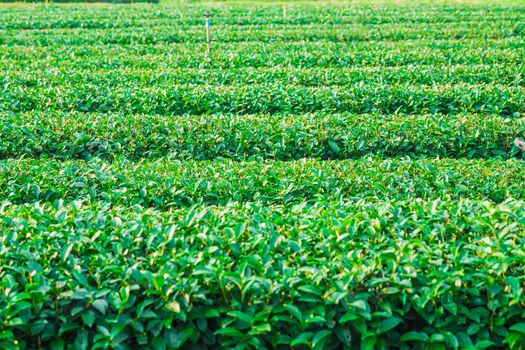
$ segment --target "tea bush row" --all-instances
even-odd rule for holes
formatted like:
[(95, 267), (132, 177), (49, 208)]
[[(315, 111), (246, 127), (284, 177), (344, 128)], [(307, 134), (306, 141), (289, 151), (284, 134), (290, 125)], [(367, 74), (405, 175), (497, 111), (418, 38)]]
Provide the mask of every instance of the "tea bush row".
[[(119, 8), (99, 6), (93, 7), (88, 11), (79, 6), (68, 6), (68, 16), (64, 16), (63, 9), (53, 6), (46, 8), (19, 8), (0, 9), (0, 29), (33, 29), (66, 28), (104, 29), (124, 27), (152, 27), (165, 25), (180, 26), (202, 26), (204, 12), (212, 10), (213, 23), (244, 26), (269, 26), (273, 25), (302, 26), (318, 24), (326, 26), (331, 25), (346, 25), (359, 24), (371, 26), (386, 25), (395, 25), (402, 29), (408, 26), (419, 25), (427, 29), (443, 25), (453, 28), (468, 23), (500, 23), (507, 20), (515, 24), (521, 20), (524, 12), (521, 6), (505, 4), (488, 3), (475, 6), (461, 5), (434, 7), (427, 4), (413, 4), (395, 7), (377, 3), (373, 6), (318, 6), (313, 12), (311, 6), (302, 4), (289, 4), (290, 16), (283, 18), (281, 4), (266, 5), (228, 4), (207, 7), (200, 4), (172, 6), (168, 4), (159, 6), (136, 5)], [(475, 29), (481, 32), (489, 31), (485, 25)]]
[(509, 201), (499, 204), (471, 201), (418, 201), (347, 203), (319, 202), (313, 206), (274, 207), (255, 203), (222, 207), (201, 206), (174, 212), (160, 212), (135, 206), (125, 207), (74, 202), (65, 206), (59, 201), (53, 204), (14, 205), (4, 202), (1, 207), (0, 268), (0, 340), (3, 346), (85, 349), (113, 347), (123, 349), (142, 347), (162, 349), (194, 344), (202, 346), (277, 348), (301, 347), (322, 348), (459, 348), (472, 349), (504, 347), (519, 349), (525, 345), (523, 276), (525, 205), (522, 201)]
[(268, 204), (284, 204), (322, 201), (340, 199), (391, 200), (393, 204), (399, 200), (422, 198), (427, 200), (436, 199), (484, 199), (500, 203), (508, 198), (525, 199), (523, 161), (431, 159), (396, 159), (386, 160), (366, 157), (358, 160), (336, 161), (322, 161), (311, 159), (287, 162), (261, 161), (237, 162), (224, 160), (202, 161), (183, 161), (167, 158), (134, 162), (120, 160), (110, 163), (95, 159), (91, 161), (13, 160), (0, 162), (0, 197), (14, 203), (22, 203), (85, 200), (90, 202), (105, 201), (113, 205), (130, 206), (137, 204), (162, 210), (199, 204), (226, 204), (230, 202), (258, 202)]
[(25, 67), (13, 68), (3, 73), (2, 82), (8, 86), (32, 87), (59, 86), (69, 89), (78, 87), (81, 83), (97, 86), (109, 85), (115, 88), (120, 87), (146, 88), (154, 86), (183, 85), (210, 85), (218, 87), (225, 85), (256, 85), (260, 83), (285, 85), (289, 89), (296, 86), (319, 87), (333, 86), (337, 87), (354, 86), (359, 84), (372, 86), (380, 84), (395, 85), (411, 84), (415, 85), (434, 86), (444, 84), (456, 85), (461, 84), (474, 86), (481, 84), (498, 86), (503, 85), (525, 88), (525, 81), (522, 77), (523, 65), (457, 65), (453, 66), (411, 65), (398, 67), (360, 66), (345, 68), (284, 68), (280, 69), (268, 68), (240, 68), (233, 70), (223, 70), (203, 68), (166, 68), (161, 70), (123, 67), (117, 70), (107, 68), (94, 71), (82, 66), (64, 67), (50, 71), (48, 67), (35, 67), (29, 71)]
[(109, 85), (97, 85), (87, 82), (69, 86), (64, 85), (62, 90), (53, 86), (43, 87), (29, 87), (13, 86), (0, 96), (0, 111), (23, 112), (38, 110), (93, 112), (105, 113), (112, 112), (172, 115), (226, 113), (246, 114), (265, 113), (275, 114), (279, 113), (298, 114), (321, 111), (327, 112), (372, 113), (388, 114), (397, 112), (411, 114), (437, 113), (450, 114), (483, 112), (484, 113), (497, 113), (503, 116), (516, 116), (525, 115), (525, 89), (517, 86), (470, 84), (423, 86), (407, 83), (396, 85), (359, 83), (352, 86), (338, 87), (308, 87), (261, 83), (256, 85), (223, 86), (158, 84), (147, 88), (121, 86), (117, 89)]
[[(306, 31), (303, 26), (292, 26), (288, 24), (268, 25), (263, 28), (259, 26), (248, 26), (240, 29), (227, 23), (219, 23), (213, 25), (214, 45), (219, 45), (226, 43), (265, 42), (320, 42), (324, 41), (344, 43), (364, 41), (386, 41), (391, 42), (398, 41), (430, 39), (434, 40), (467, 39), (499, 39), (515, 37), (521, 29), (515, 21), (505, 19), (495, 23), (493, 28), (489, 28), (485, 30), (475, 27), (470, 23), (463, 23), (450, 27), (450, 24), (441, 24), (423, 31), (422, 25), (404, 26), (400, 29), (398, 24), (380, 25), (373, 27), (364, 24), (344, 25), (309, 25)], [(138, 26), (134, 23), (130, 26), (116, 24), (109, 34), (105, 28), (80, 31), (73, 36), (67, 35), (71, 28), (56, 28), (51, 32), (29, 32), (18, 29), (11, 29), (0, 36), (0, 43), (4, 45), (26, 45), (45, 46), (59, 44), (64, 44), (70, 46), (113, 44), (125, 45), (132, 44), (143, 44), (154, 45), (164, 43), (188, 43), (205, 42), (202, 23), (189, 27), (168, 22), (163, 24), (155, 23), (155, 26)]]
[(387, 41), (371, 42), (351, 42), (343, 44), (336, 42), (309, 42), (267, 43), (263, 42), (225, 43), (213, 46), (213, 60), (204, 60), (205, 44), (202, 42), (197, 43), (145, 45), (134, 43), (127, 45), (99, 45), (71, 46), (57, 42), (46, 46), (35, 46), (30, 43), (24, 46), (16, 45), (4, 45), (0, 67), (35, 67), (40, 69), (44, 66), (51, 67), (82, 67), (91, 69), (106, 68), (120, 69), (124, 67), (151, 68), (172, 68), (176, 67), (195, 68), (205, 67), (225, 70), (250, 67), (257, 68), (287, 67), (300, 68), (346, 68), (354, 66), (379, 66), (394, 67), (410, 65), (430, 65), (495, 64), (524, 65), (524, 45), (522, 36), (514, 38), (480, 40), (476, 39), (432, 40), (428, 39), (391, 42)]
[(32, 112), (25, 114), (2, 114), (0, 121), (0, 159), (12, 158), (21, 156), (89, 159), (95, 156), (111, 160), (119, 156), (134, 158), (170, 156), (175, 158), (201, 160), (218, 158), (245, 159), (271, 159), (288, 160), (304, 158), (340, 159), (361, 157), (368, 154), (380, 155), (385, 157), (407, 155), (418, 157), (506, 158), (521, 157), (520, 153), (512, 144), (514, 137), (523, 133), (523, 124), (517, 120), (505, 119), (495, 115), (487, 116), (465, 114), (453, 116), (435, 115), (367, 115), (339, 114), (311, 114), (291, 116), (273, 115), (219, 115), (170, 117), (143, 115)]

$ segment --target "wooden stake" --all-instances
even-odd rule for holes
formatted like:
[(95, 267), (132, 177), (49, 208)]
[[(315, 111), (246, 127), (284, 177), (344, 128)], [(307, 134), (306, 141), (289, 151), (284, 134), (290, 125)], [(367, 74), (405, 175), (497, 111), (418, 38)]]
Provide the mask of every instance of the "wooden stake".
[(287, 9), (286, 2), (283, 2), (283, 17), (286, 17), (287, 15)]
[(210, 54), (211, 49), (210, 38), (210, 27), (209, 14), (207, 14), (205, 15), (206, 23), (206, 41), (207, 43), (206, 56), (209, 56)]

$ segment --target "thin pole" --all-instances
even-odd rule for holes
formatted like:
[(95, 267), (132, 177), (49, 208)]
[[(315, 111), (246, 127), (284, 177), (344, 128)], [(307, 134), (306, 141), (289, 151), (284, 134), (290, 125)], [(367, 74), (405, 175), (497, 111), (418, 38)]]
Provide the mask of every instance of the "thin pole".
[(287, 15), (287, 9), (286, 2), (283, 2), (283, 17), (286, 17)]
[(210, 40), (210, 27), (209, 14), (207, 14), (205, 15), (206, 23), (206, 41), (207, 43), (206, 56), (209, 56), (210, 54), (211, 49)]

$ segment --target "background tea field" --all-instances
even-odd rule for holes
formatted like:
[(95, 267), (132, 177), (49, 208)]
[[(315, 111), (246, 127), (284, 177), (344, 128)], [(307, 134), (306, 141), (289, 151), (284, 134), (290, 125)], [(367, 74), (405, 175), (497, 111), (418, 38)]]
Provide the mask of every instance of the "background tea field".
[[(288, 2), (285, 17), (282, 2), (169, 2), (158, 4), (0, 4), (0, 320), (0, 348), (96, 349), (247, 348), (475, 349), (525, 347), (525, 162), (523, 153), (513, 146), (514, 137), (525, 137), (525, 1), (428, 1)], [(211, 13), (211, 54), (206, 58), (205, 13)]]

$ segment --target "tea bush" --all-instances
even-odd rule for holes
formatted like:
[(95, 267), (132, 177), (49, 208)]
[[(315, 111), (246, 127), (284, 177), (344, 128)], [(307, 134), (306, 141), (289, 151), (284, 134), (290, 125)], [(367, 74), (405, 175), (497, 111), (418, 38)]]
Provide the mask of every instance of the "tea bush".
[(2, 210), (2, 285), (3, 342), (21, 339), (20, 346), (63, 347), (64, 343), (81, 348), (134, 347), (148, 344), (154, 348), (177, 347), (193, 343), (209, 346), (294, 347), (304, 345), (315, 348), (351, 346), (372, 347), (460, 347), (483, 348), (499, 344), (523, 346), (523, 235), (525, 204), (519, 201), (507, 201), (499, 205), (461, 200), (452, 202), (416, 200), (369, 204), (362, 202), (337, 203), (320, 201), (312, 206), (275, 207), (252, 204), (217, 207), (198, 206), (178, 212), (160, 212), (135, 205), (130, 208), (81, 202), (25, 205), (4, 204)]
[[(287, 17), (283, 17), (282, 3), (173, 1), (159, 4), (0, 4), (0, 349), (287, 349), (525, 349), (525, 164), (523, 152), (513, 146), (514, 137), (525, 137), (524, 40), (525, 5), (517, 0), (461, 2), (432, 0), (391, 3), (387, 1), (289, 2)], [(212, 51), (205, 57), (204, 13), (211, 13)]]

